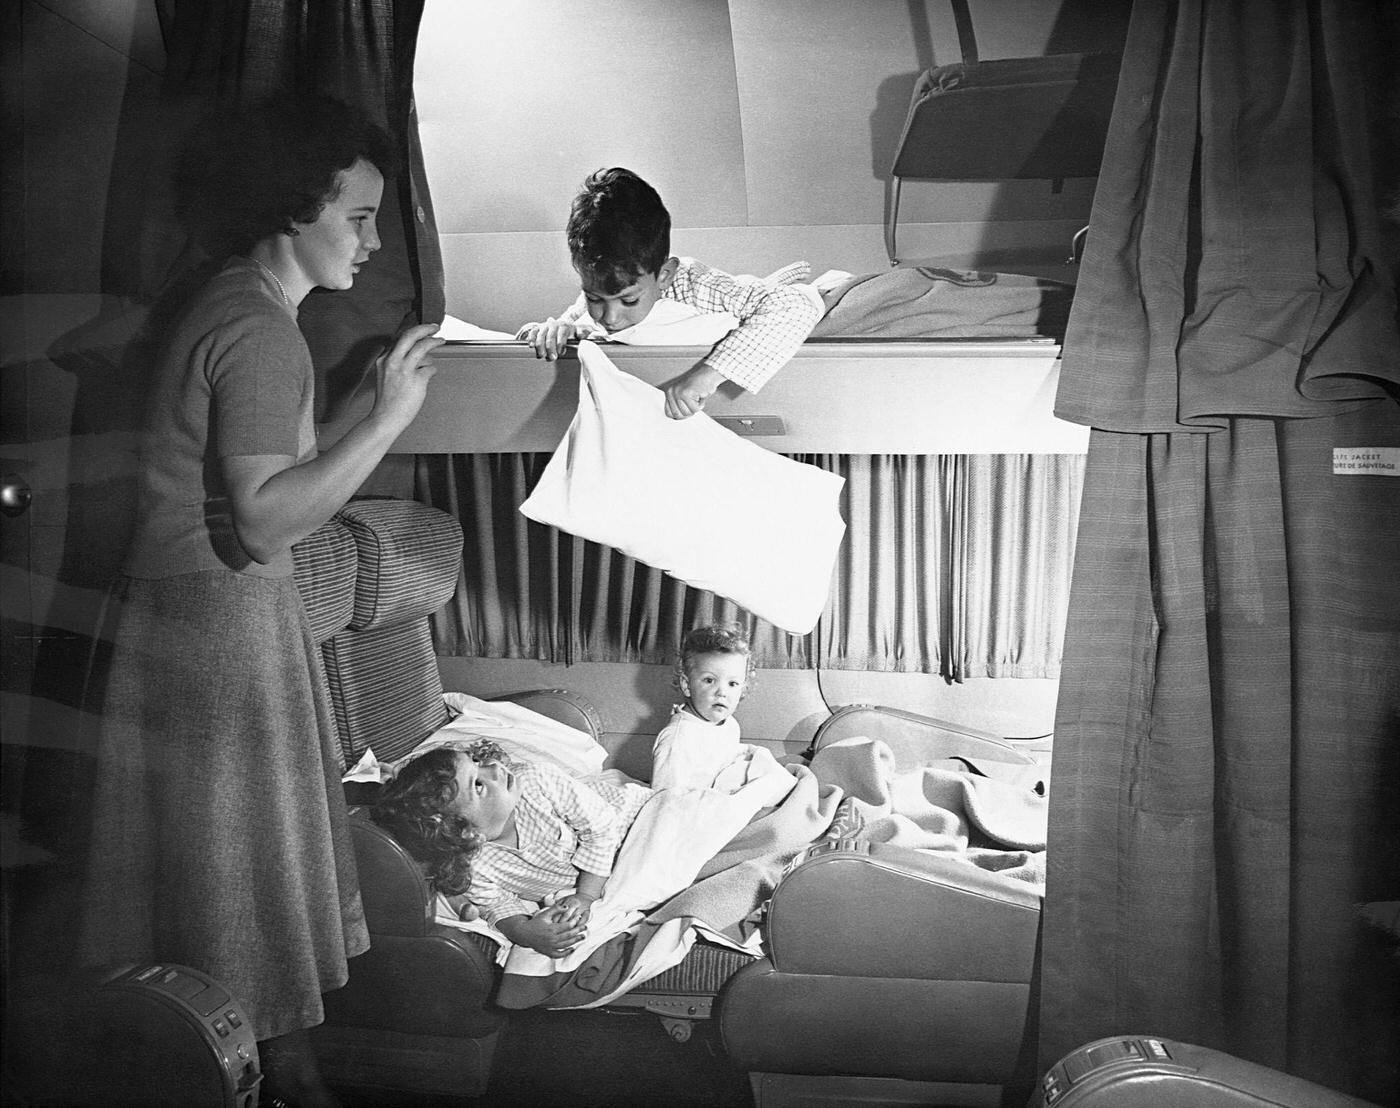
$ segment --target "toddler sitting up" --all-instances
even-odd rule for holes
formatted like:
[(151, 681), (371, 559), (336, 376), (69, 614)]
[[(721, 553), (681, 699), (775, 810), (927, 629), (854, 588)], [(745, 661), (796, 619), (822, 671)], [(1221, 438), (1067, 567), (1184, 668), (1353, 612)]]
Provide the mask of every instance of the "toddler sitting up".
[(676, 665), (675, 684), (686, 700), (673, 706), (671, 719), (653, 743), (652, 788), (709, 787), (732, 793), (760, 775), (775, 772), (787, 774), (767, 750), (741, 742), (741, 729), (733, 713), (749, 687), (753, 666), (749, 642), (739, 628), (731, 625), (710, 625), (692, 630), (683, 641)]
[(464, 902), (511, 941), (557, 959), (571, 952), (584, 938), (592, 906), (602, 895), (622, 840), (652, 790), (639, 785), (577, 780), (551, 764), (513, 761), (493, 741), (483, 739), (465, 750), (438, 746), (405, 764), (376, 801), (371, 815), (427, 868), (438, 890), (458, 903)]

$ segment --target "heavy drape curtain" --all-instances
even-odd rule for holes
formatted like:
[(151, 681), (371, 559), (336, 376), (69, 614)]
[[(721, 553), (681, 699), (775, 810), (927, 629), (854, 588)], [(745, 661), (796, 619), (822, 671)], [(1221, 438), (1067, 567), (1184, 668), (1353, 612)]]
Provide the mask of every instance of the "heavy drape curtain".
[(1133, 11), (1117, 101), (1065, 350), (1057, 414), (1092, 426), (1057, 714), (1043, 947), (1041, 1063), (1104, 1034), (1151, 1033), (1214, 1047), (1382, 1103), (1400, 1103), (1400, 939), (1366, 922), (1367, 906), (1400, 898), (1400, 480), (1374, 468), (1348, 469), (1348, 456), (1395, 462), (1400, 451), (1400, 349), (1390, 277), (1380, 258), (1366, 84), (1394, 73), (1382, 5), (1355, 0), (1138, 0)]
[(821, 667), (935, 673), (957, 680), (967, 677), (1057, 677), (1084, 458), (1070, 455), (929, 456), (805, 455), (798, 459), (842, 474), (846, 482), (840, 509), (849, 526), (833, 575), (830, 599), (817, 628), (808, 636), (790, 636), (718, 597), (686, 586), (614, 551), (527, 520), (517, 511), (547, 461), (548, 455), (472, 455), (418, 459), (418, 497), (459, 515), (467, 536), (464, 579), (436, 626), (438, 653), (567, 661), (670, 662), (684, 633), (696, 624), (729, 619), (750, 627), (761, 665), (790, 668)]
[[(249, 102), (274, 92), (311, 91), (327, 93), (364, 108), (398, 142), (402, 166), (397, 178), (387, 179), (377, 221), (382, 247), (358, 275), (352, 290), (329, 293), (316, 289), (299, 307), (299, 321), (317, 368), (317, 416), (325, 417), (352, 395), (378, 353), (407, 323), (441, 320), (444, 308), (441, 254), (427, 188), (412, 94), (413, 60), (423, 0), (181, 0), (159, 4), (167, 50), (163, 115), (151, 130), (160, 149), (152, 163), (130, 167), (149, 181), (161, 175), (151, 171), (167, 160), (181, 131), (211, 105)], [(152, 295), (166, 286), (181, 264), (184, 241), (169, 215), (152, 202), (142, 229), (143, 242), (121, 256), (139, 256), (141, 292)]]

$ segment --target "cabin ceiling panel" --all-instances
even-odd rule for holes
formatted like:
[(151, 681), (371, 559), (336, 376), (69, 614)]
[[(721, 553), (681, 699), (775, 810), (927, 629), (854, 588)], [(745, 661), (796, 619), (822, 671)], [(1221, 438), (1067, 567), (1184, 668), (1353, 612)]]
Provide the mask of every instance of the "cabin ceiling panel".
[(648, 0), (511, 0), (436, 0), (426, 5), (418, 43), (416, 93), (428, 173), (441, 233), (563, 230), (569, 203), (585, 175), (607, 164), (635, 169), (658, 188), (679, 225), (741, 225), (747, 221), (742, 144), (728, 7), (718, 0), (659, 3)]
[[(851, 3), (846, 0), (730, 0), (745, 146), (751, 221), (760, 224), (789, 223), (824, 224), (879, 223), (883, 216), (884, 189), (913, 84), (922, 67), (908, 3)], [(946, 8), (946, 0), (927, 5)]]

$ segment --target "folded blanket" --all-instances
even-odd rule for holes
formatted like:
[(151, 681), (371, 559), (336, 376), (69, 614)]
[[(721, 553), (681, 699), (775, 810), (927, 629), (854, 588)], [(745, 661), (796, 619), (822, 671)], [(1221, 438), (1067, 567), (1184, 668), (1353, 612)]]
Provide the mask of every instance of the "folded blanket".
[(1018, 274), (972, 272), (928, 267), (908, 267), (852, 277), (824, 294), (830, 310), (812, 331), (812, 338), (863, 338), (1062, 337), (1073, 294), (1072, 285)]
[(898, 771), (893, 754), (883, 742), (854, 736), (820, 749), (812, 760), (812, 771), (823, 781), (839, 786), (853, 801), (864, 823), (858, 838), (956, 854), (974, 865), (1043, 886), (1048, 814), (1044, 775), (1026, 776), (1024, 767), (1009, 781), (976, 772), (963, 758), (949, 758), (935, 764)]

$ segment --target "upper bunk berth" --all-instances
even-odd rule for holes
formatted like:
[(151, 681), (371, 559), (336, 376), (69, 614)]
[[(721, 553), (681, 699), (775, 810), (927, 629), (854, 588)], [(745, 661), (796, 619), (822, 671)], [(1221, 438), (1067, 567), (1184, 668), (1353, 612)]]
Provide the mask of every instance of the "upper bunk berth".
[[(1057, 419), (1052, 411), (1059, 370), (1060, 345), (1051, 338), (844, 340), (811, 341), (756, 395), (725, 385), (707, 402), (706, 413), (730, 429), (780, 453), (907, 454), (1082, 454), (1087, 450), (1088, 428)], [(579, 365), (573, 349), (557, 362), (540, 361), (524, 343), (470, 343), (447, 344), (432, 355), (438, 368), (419, 416), (392, 447), (395, 453), (504, 453), (554, 451), (567, 429), (577, 406)], [(691, 367), (707, 353), (706, 346), (604, 346), (618, 368), (659, 387)], [(370, 396), (362, 392), (321, 428), (322, 448), (336, 440), (369, 410)]]

